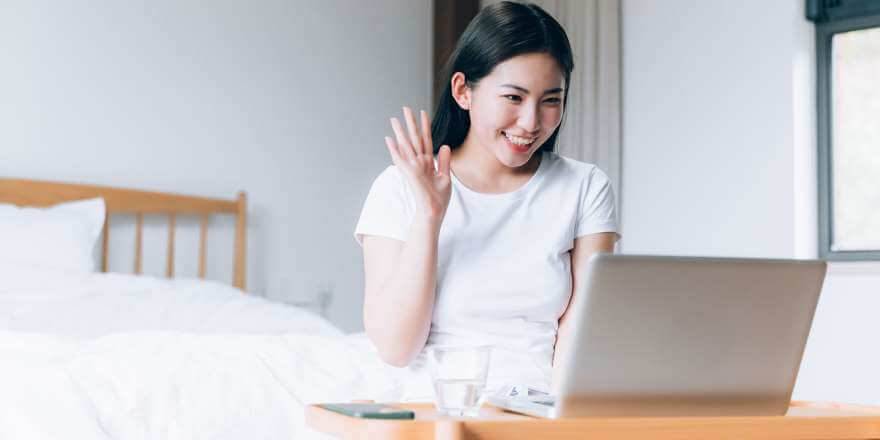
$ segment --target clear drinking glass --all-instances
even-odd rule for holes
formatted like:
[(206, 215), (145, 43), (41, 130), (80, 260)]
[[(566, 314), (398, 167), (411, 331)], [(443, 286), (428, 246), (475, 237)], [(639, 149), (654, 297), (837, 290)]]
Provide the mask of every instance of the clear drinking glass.
[(486, 398), (485, 391), (490, 359), (491, 346), (433, 346), (428, 351), (429, 366), (435, 393), (435, 404), (438, 411), (442, 414), (453, 416), (477, 416), (480, 408)]

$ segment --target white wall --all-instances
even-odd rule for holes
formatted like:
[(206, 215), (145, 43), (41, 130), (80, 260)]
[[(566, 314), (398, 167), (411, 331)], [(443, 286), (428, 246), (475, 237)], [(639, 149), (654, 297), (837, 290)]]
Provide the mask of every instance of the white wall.
[[(387, 119), (405, 103), (423, 109), (430, 102), (430, 2), (402, 0), (352, 1), (221, 0), (211, 2), (192, 0), (56, 2), (48, 0), (3, 0), (0, 4), (0, 168), (1, 176), (80, 182), (232, 198), (240, 188), (249, 193), (248, 288), (271, 297), (296, 297), (330, 286), (335, 296), (328, 316), (347, 331), (361, 328), (362, 278), (360, 251), (351, 235), (371, 180), (390, 162), (381, 137), (390, 132)], [(209, 235), (209, 278), (231, 280), (232, 222), (219, 219)], [(118, 220), (111, 235), (111, 270), (130, 271), (133, 236), (130, 220)], [(164, 274), (165, 231), (158, 218), (146, 233), (145, 272)], [(196, 274), (195, 220), (183, 225), (178, 237), (178, 273)]]
[[(801, 258), (816, 256), (814, 36), (812, 25), (804, 19), (803, 0), (760, 1), (624, 0), (622, 10), (623, 42), (623, 125), (622, 252), (635, 253)], [(880, 354), (877, 342), (880, 331), (873, 323), (880, 306), (880, 264), (844, 265), (832, 265), (822, 295), (793, 398), (801, 399), (880, 403)]]

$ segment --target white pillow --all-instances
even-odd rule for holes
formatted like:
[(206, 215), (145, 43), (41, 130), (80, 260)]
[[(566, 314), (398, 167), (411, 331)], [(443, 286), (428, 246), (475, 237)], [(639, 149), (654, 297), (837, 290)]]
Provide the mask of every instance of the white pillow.
[(96, 198), (58, 204), (47, 208), (20, 207), (9, 204), (0, 203), (0, 264), (20, 264), (76, 272), (95, 272), (94, 247), (103, 227), (105, 212), (104, 199)]

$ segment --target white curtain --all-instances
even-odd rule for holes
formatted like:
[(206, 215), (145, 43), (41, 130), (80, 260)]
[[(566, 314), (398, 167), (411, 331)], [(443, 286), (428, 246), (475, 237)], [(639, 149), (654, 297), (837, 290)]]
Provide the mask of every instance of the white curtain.
[[(556, 18), (565, 29), (570, 41), (574, 55), (575, 69), (572, 76), (564, 123), (557, 145), (557, 151), (562, 155), (598, 165), (613, 181), (618, 209), (620, 205), (621, 185), (621, 102), (619, 0), (534, 0), (529, 2), (539, 5)], [(482, 0), (481, 6), (496, 3), (501, 0)]]

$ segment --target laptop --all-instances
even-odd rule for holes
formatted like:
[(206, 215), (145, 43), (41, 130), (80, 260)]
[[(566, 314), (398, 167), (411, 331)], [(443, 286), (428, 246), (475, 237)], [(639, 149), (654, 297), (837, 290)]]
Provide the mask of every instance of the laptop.
[(571, 337), (572, 351), (560, 382), (558, 395), (522, 386), (509, 387), (488, 398), (489, 403), (516, 412), (547, 418), (595, 416), (727, 416), (782, 415), (786, 413), (825, 275), (825, 261), (651, 256), (598, 254), (591, 257), (585, 290), (578, 293), (572, 306), (576, 325)]

